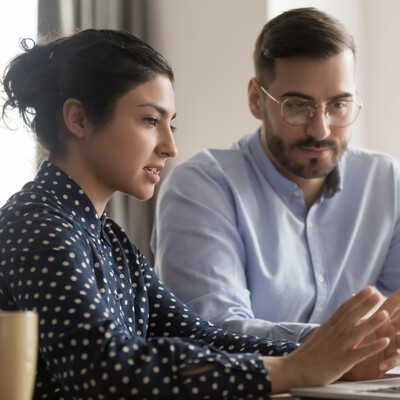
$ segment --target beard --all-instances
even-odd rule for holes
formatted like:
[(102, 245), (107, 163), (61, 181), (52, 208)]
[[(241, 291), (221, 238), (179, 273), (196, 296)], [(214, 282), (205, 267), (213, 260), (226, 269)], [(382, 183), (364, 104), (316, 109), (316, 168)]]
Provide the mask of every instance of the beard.
[[(324, 178), (337, 166), (338, 162), (348, 146), (348, 141), (344, 141), (339, 144), (330, 140), (324, 140), (318, 141), (311, 137), (306, 139), (296, 141), (289, 144), (284, 142), (284, 140), (279, 136), (272, 132), (271, 126), (266, 126), (265, 135), (266, 143), (270, 152), (279, 164), (296, 176), (307, 179), (320, 178)], [(328, 162), (324, 159), (318, 158), (305, 159), (305, 163), (299, 163), (292, 160), (290, 156), (292, 151), (298, 148), (303, 148), (305, 147), (324, 148), (332, 150), (332, 156)]]

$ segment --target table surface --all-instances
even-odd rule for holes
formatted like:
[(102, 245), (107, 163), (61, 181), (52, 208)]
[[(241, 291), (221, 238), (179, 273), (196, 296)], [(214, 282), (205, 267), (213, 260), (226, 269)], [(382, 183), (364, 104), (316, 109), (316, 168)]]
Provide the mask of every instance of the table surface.
[[(272, 398), (270, 399), (283, 400), (327, 400), (325, 399), (316, 399), (318, 398), (309, 399), (302, 397), (301, 398), (299, 397), (293, 396), (288, 393), (286, 393), (282, 394), (269, 396)], [(400, 374), (400, 366), (398, 366), (387, 372), (390, 374)]]

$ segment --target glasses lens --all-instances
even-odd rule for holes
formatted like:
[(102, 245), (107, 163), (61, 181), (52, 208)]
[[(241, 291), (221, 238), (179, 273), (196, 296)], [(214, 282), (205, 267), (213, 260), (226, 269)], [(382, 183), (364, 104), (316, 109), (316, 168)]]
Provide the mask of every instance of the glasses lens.
[[(293, 125), (305, 125), (309, 119), (313, 117), (316, 111), (316, 105), (311, 101), (296, 97), (291, 97), (284, 100), (281, 110), (282, 116), (287, 123)], [(345, 127), (351, 125), (356, 119), (360, 110), (360, 106), (355, 101), (349, 100), (336, 100), (325, 105), (325, 114), (332, 126), (341, 127)]]
[(314, 115), (315, 111), (315, 107), (314, 103), (308, 100), (300, 98), (295, 97), (291, 97), (284, 100), (282, 104), (282, 115), (286, 122), (292, 125), (302, 125), (306, 124), (308, 118)]
[(359, 108), (358, 104), (351, 100), (340, 100), (332, 102), (326, 104), (326, 113), (332, 125), (339, 127), (344, 127), (349, 125), (353, 123), (357, 117), (359, 112), (360, 106)]

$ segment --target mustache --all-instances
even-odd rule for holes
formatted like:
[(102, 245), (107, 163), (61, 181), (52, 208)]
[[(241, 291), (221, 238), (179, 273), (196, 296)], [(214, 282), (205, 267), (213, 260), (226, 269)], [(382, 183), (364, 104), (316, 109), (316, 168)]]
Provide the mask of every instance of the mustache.
[(292, 147), (304, 147), (325, 148), (331, 148), (336, 149), (338, 148), (337, 143), (333, 142), (334, 141), (326, 140), (318, 141), (313, 138), (309, 138), (304, 140), (299, 140), (293, 143)]

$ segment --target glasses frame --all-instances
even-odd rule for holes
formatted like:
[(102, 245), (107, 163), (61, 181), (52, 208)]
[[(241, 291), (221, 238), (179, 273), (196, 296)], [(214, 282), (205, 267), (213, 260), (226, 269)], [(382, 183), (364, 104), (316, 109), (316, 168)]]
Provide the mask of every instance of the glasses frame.
[[(345, 125), (341, 125), (333, 124), (330, 118), (328, 113), (325, 108), (327, 104), (318, 104), (310, 100), (309, 101), (314, 104), (314, 111), (310, 111), (309, 115), (310, 119), (313, 118), (318, 107), (322, 107), (324, 112), (324, 116), (331, 125), (339, 128), (343, 128), (351, 125), (355, 122), (358, 117), (360, 111), (363, 107), (363, 103), (359, 104), (356, 100), (347, 100), (346, 101), (355, 103), (358, 108), (353, 121)], [(289, 97), (282, 101), (280, 101), (273, 97), (263, 86), (264, 85), (259, 84), (262, 91), (272, 100), (277, 103), (280, 107), (281, 115), (285, 122), (293, 126), (304, 126), (307, 122), (300, 124), (294, 124), (287, 121), (283, 113), (285, 102), (289, 100)]]

